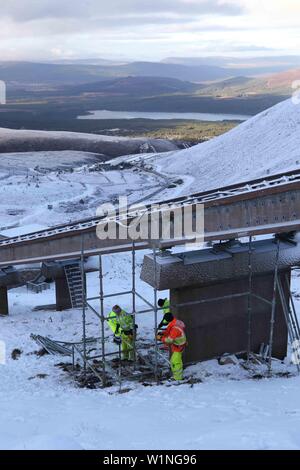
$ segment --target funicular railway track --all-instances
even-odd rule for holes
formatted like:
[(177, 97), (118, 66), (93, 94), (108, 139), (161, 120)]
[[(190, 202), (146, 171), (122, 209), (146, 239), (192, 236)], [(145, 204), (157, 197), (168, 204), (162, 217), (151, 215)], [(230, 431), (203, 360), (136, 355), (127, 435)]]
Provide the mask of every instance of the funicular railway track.
[[(154, 205), (163, 205), (164, 210), (181, 210), (188, 207), (193, 210), (201, 204), (204, 208), (204, 237), (206, 241), (227, 239), (258, 234), (287, 232), (300, 230), (300, 170), (296, 170), (243, 183), (158, 202)], [(123, 239), (107, 240), (99, 240), (96, 234), (96, 227), (107, 220), (104, 216), (80, 220), (72, 223), (57, 226), (41, 231), (6, 239), (0, 241), (0, 266), (29, 263), (47, 260), (71, 258), (79, 255), (83, 244), (87, 255), (120, 251), (125, 251), (132, 248), (132, 240)], [(156, 211), (162, 212), (161, 208), (154, 208), (150, 205), (145, 205), (143, 209), (131, 207), (125, 212), (117, 212), (110, 214), (111, 221), (121, 222), (126, 224), (138, 217)], [(183, 244), (188, 240), (184, 237), (160, 241), (160, 245), (166, 247), (178, 244)], [(144, 249), (151, 246), (151, 240), (146, 239), (136, 242), (136, 249)]]

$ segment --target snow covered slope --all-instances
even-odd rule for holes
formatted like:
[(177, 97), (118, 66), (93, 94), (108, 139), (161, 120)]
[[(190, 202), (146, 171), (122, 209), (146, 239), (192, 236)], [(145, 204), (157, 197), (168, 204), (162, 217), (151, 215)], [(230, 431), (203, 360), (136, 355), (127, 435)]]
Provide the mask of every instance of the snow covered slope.
[(117, 156), (143, 152), (161, 152), (177, 150), (178, 146), (170, 141), (162, 139), (139, 138), (113, 137), (85, 133), (21, 130), (17, 130), (0, 128), (0, 153), (9, 152), (55, 151), (60, 150), (73, 150), (98, 153), (113, 157)]
[[(37, 356), (34, 352), (40, 348), (30, 339), (31, 332), (64, 341), (79, 341), (82, 335), (81, 312), (77, 310), (61, 312), (47, 311), (39, 312), (32, 310), (36, 305), (55, 303), (55, 292), (53, 284), (50, 290), (36, 295), (23, 287), (10, 291), (11, 316), (0, 319), (0, 339), (6, 343), (6, 364), (0, 365), (0, 449), (163, 449), (300, 449), (300, 417), (299, 394), (300, 377), (295, 375), (295, 367), (289, 365), (289, 356), (285, 364), (273, 364), (281, 371), (290, 371), (292, 375), (289, 379), (279, 374), (270, 379), (259, 380), (252, 375), (262, 372), (260, 366), (255, 366), (253, 374), (238, 365), (219, 366), (217, 361), (211, 361), (186, 369), (185, 374), (201, 378), (202, 383), (169, 387), (161, 386), (146, 387), (136, 382), (124, 382), (124, 390), (129, 389), (128, 393), (117, 394), (118, 387), (93, 390), (79, 388), (69, 375), (56, 366), (64, 358), (53, 356)], [(123, 253), (104, 258), (104, 285), (106, 293), (129, 289), (131, 271), (131, 255)], [(153, 315), (146, 314), (138, 316), (138, 341), (153, 341)], [(87, 275), (88, 296), (93, 297), (99, 294), (99, 280), (96, 272)], [(87, 313), (88, 336), (99, 335), (99, 321), (89, 309)], [(137, 289), (150, 303), (154, 297), (150, 287), (142, 283), (137, 275)], [(109, 326), (105, 325), (106, 334), (109, 338), (106, 344), (107, 351), (116, 351), (117, 347), (113, 342)], [(122, 306), (130, 312), (132, 297), (128, 295), (115, 300), (122, 302)], [(13, 360), (11, 353), (16, 348), (23, 350), (19, 360)], [(112, 303), (112, 298), (105, 298), (105, 311), (109, 313)], [(299, 277), (294, 277), (293, 286), (299, 296)], [(136, 261), (140, 267), (144, 252), (138, 252)], [(137, 309), (142, 310), (145, 304), (138, 298)], [(300, 297), (295, 297), (296, 307), (300, 312)], [(90, 302), (99, 310), (98, 300)]]
[(130, 203), (136, 202), (153, 194), (168, 186), (168, 179), (142, 170), (120, 169), (116, 166), (109, 168), (105, 171), (99, 164), (99, 156), (89, 153), (70, 151), (63, 152), (36, 152), (0, 154), (0, 234), (5, 235), (7, 229), (14, 227), (18, 224), (22, 227), (34, 224), (49, 226), (94, 216), (99, 205), (108, 202), (117, 202), (119, 195), (127, 196)]
[(290, 99), (271, 108), (249, 120), (227, 133), (206, 143), (198, 145), (189, 149), (165, 155), (155, 156), (152, 160), (163, 172), (184, 176), (193, 176), (193, 182), (185, 191), (193, 192), (217, 188), (223, 186), (253, 179), (267, 175), (300, 168), (300, 105), (295, 105)]

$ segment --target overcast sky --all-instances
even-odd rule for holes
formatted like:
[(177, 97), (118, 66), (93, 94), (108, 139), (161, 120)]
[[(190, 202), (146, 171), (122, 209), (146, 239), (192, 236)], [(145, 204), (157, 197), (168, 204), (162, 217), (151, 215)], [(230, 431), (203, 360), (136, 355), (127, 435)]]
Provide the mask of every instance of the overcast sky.
[(0, 60), (31, 59), (31, 60), (99, 57), (124, 59), (157, 60), (170, 56), (233, 55), (251, 55), (298, 54), (300, 50), (300, 0), (2, 0), (0, 11)]

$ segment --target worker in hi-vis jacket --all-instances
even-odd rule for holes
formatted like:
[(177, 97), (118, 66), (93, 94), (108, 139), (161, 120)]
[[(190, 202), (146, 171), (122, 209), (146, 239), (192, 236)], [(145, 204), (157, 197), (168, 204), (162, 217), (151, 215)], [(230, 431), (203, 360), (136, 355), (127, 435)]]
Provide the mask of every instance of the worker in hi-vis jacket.
[(170, 313), (171, 312), (170, 307), (170, 303), (169, 299), (165, 298), (164, 299), (160, 298), (157, 303), (159, 308), (162, 309), (164, 315), (162, 320), (158, 326), (158, 330), (160, 330), (166, 327), (167, 327), (169, 322), (165, 319), (166, 314)]
[(122, 356), (123, 360), (134, 361), (134, 341), (135, 331), (137, 327), (134, 323), (134, 319), (132, 315), (128, 313), (119, 306), (115, 305), (111, 311), (108, 316), (108, 323), (114, 335), (114, 342), (117, 344), (122, 346)]
[(157, 340), (161, 341), (170, 348), (170, 352), (171, 356), (170, 359), (172, 375), (174, 380), (179, 381), (183, 380), (183, 364), (182, 355), (187, 343), (185, 331), (185, 325), (182, 321), (175, 318), (171, 312), (165, 314), (165, 320), (169, 323), (165, 331), (157, 333)]

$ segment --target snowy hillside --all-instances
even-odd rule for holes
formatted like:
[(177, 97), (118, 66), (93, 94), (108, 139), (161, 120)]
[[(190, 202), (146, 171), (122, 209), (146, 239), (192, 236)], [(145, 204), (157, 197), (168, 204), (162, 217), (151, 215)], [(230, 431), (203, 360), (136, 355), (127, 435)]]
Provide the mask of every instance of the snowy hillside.
[(300, 168), (300, 105), (295, 105), (291, 100), (287, 100), (245, 122), (229, 132), (212, 140), (189, 149), (165, 155), (156, 156), (149, 159), (165, 173), (192, 177), (192, 183), (189, 187), (190, 192), (212, 189), (268, 175)]
[(0, 153), (9, 152), (51, 151), (66, 150), (72, 150), (86, 152), (93, 152), (112, 157), (144, 152), (162, 152), (176, 150), (179, 148), (176, 144), (164, 139), (113, 137), (92, 134), (68, 132), (57, 132), (25, 130), (17, 130), (0, 128)]
[(170, 184), (168, 179), (149, 172), (137, 169), (120, 169), (116, 166), (106, 166), (105, 172), (101, 166), (101, 156), (89, 153), (69, 151), (63, 152), (34, 152), (10, 154), (0, 154), (0, 226), (1, 234), (17, 224), (23, 227), (35, 224), (49, 226), (95, 216), (96, 210), (100, 204), (108, 202), (117, 202), (119, 195), (127, 195), (130, 203), (136, 202), (159, 192)]

